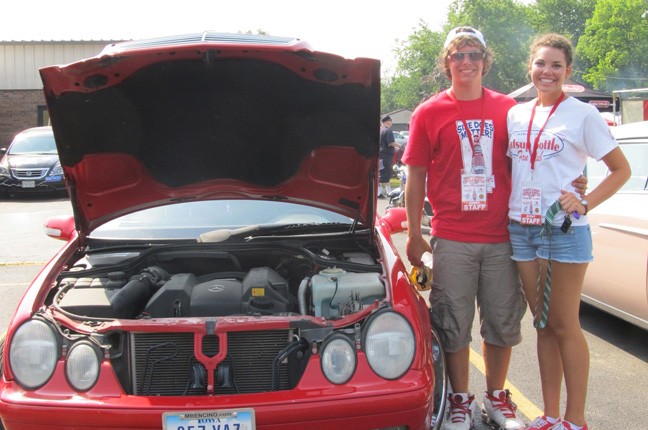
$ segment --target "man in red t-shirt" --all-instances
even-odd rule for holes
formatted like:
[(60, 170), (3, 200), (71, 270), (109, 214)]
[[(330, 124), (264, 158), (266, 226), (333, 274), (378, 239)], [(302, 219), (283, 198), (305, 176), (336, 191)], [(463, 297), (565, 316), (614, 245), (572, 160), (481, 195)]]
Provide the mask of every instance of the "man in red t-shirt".
[(493, 56), (479, 31), (469, 27), (459, 27), (449, 32), (440, 61), (452, 85), (449, 89), (438, 93), (417, 107), (412, 116), (409, 140), (402, 160), (408, 167), (406, 194), (408, 226), (407, 257), (412, 265), (419, 266), (423, 252), (433, 250), (422, 234), (420, 220), (426, 191), (434, 212), (431, 224), (434, 248), (434, 283), (430, 296), (433, 323), (439, 331), (445, 350), (448, 373), (453, 392), (450, 396), (450, 418), (445, 428), (449, 430), (469, 430), (476, 407), (475, 396), (469, 393), (469, 347), (476, 300), (480, 312), (482, 347), (486, 369), (487, 391), (483, 395), (484, 419), (506, 429), (524, 429), (525, 425), (516, 415), (509, 391), (503, 389), (508, 369), (512, 347), (522, 340), (520, 322), (527, 308), (515, 264), (511, 259), (512, 252), (508, 230), (508, 205), (511, 189), (510, 163), (506, 154), (508, 142), (506, 118), (508, 110), (517, 103), (513, 99), (482, 87), (482, 77), (486, 75), (493, 61)]

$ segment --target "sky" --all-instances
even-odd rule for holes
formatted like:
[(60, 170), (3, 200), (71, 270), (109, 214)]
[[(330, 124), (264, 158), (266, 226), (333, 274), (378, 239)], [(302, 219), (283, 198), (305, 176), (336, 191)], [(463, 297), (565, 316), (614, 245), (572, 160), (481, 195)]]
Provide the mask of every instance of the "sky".
[(60, 0), (22, 0), (7, 2), (3, 5), (3, 17), (0, 32), (0, 41), (26, 41), (113, 40), (136, 39), (193, 33), (208, 30), (230, 33), (262, 31), (273, 36), (295, 37), (308, 42), (314, 50), (333, 53), (349, 58), (367, 57), (381, 60), (383, 72), (395, 69), (394, 49), (418, 28), (421, 19), (431, 30), (442, 30), (451, 0), (350, 0), (324, 1), (302, 0), (119, 0), (108, 1)]

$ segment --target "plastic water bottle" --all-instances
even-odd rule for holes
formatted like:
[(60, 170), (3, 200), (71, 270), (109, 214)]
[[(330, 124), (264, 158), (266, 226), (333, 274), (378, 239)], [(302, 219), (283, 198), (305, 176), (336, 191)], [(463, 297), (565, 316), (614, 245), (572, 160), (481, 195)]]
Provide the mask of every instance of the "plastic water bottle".
[(431, 252), (426, 252), (421, 256), (421, 260), (425, 268), (432, 270), (433, 266), (433, 256)]
[(415, 285), (419, 291), (425, 291), (431, 289), (433, 281), (433, 257), (431, 252), (426, 252), (421, 256), (422, 266), (416, 266), (412, 267), (410, 274), (410, 279)]

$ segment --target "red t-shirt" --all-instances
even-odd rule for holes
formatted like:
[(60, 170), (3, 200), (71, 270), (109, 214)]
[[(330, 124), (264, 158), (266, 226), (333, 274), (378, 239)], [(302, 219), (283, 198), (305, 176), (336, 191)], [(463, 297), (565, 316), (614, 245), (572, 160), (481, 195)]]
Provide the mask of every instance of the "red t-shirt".
[[(409, 140), (402, 160), (405, 164), (415, 166), (428, 166), (427, 194), (434, 212), (432, 220), (432, 234), (441, 238), (463, 242), (488, 243), (503, 243), (509, 241), (508, 225), (508, 204), (511, 191), (511, 178), (510, 161), (506, 155), (508, 142), (507, 129), (507, 114), (509, 109), (517, 103), (514, 99), (491, 90), (484, 88), (484, 98), (468, 101), (453, 101), (445, 91), (438, 93), (417, 107), (411, 118)], [(473, 165), (473, 152), (478, 153), (479, 164), (484, 164), (486, 176), (493, 176), (494, 186), (487, 196), (487, 209), (480, 211), (462, 211), (462, 190), (461, 173), (470, 173)], [(479, 135), (483, 111), (484, 122), (483, 133), (477, 144), (472, 146), (464, 130), (464, 122), (473, 135)]]

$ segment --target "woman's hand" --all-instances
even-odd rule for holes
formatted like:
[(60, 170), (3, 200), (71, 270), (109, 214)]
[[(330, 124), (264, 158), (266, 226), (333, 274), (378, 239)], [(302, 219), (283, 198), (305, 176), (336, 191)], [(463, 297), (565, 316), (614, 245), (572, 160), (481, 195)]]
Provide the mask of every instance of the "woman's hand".
[(561, 205), (567, 214), (572, 214), (576, 212), (580, 215), (584, 215), (588, 209), (581, 203), (581, 199), (573, 193), (563, 190), (561, 190), (562, 195), (558, 198)]

